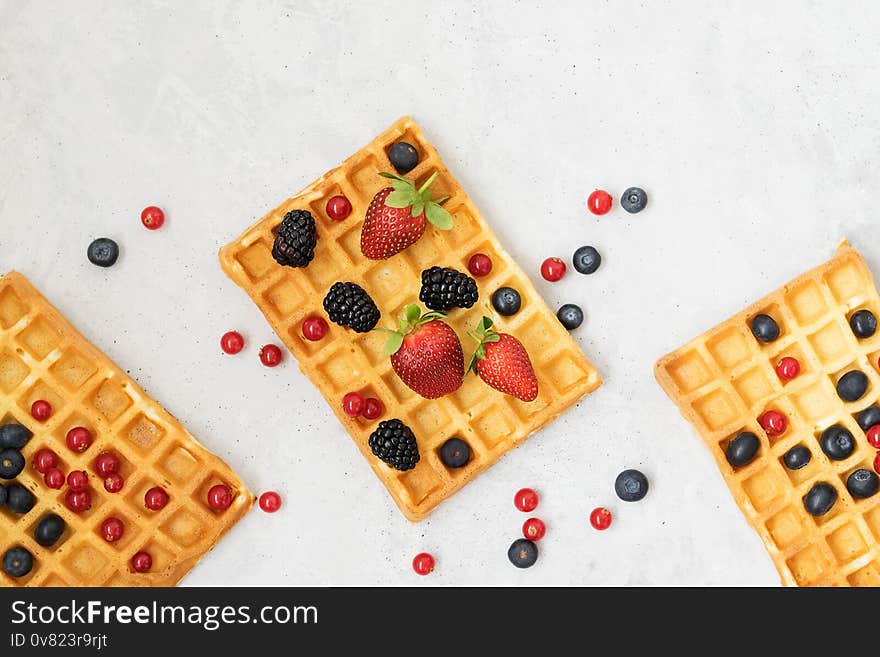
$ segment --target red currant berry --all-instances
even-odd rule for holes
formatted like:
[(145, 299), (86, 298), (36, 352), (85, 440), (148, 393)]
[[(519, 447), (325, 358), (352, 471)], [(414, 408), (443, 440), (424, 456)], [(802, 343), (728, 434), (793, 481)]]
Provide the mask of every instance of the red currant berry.
[(525, 538), (532, 541), (539, 541), (545, 534), (546, 528), (544, 522), (537, 518), (530, 518), (525, 521), (522, 530)]
[(73, 491), (78, 492), (86, 490), (88, 487), (88, 476), (85, 471), (73, 470), (67, 475), (67, 486)]
[(83, 427), (75, 427), (66, 434), (66, 444), (72, 451), (80, 453), (86, 451), (93, 441), (93, 435), (89, 430)]
[(157, 511), (163, 508), (169, 501), (169, 497), (166, 491), (162, 488), (158, 486), (155, 486), (146, 491), (144, 498), (145, 505), (149, 510)]
[(351, 417), (356, 417), (362, 414), (366, 405), (365, 398), (358, 392), (349, 392), (343, 397), (342, 406), (345, 414)]
[(94, 469), (97, 474), (104, 478), (111, 474), (118, 472), (120, 465), (119, 458), (114, 454), (110, 452), (103, 452), (94, 460)]
[(271, 513), (278, 511), (281, 505), (281, 498), (278, 493), (271, 491), (262, 494), (259, 499), (259, 506), (264, 512)]
[(378, 418), (382, 415), (384, 408), (380, 400), (373, 398), (366, 398), (362, 414), (365, 419), (374, 420)]
[(482, 277), (488, 275), (492, 269), (492, 260), (486, 255), (482, 253), (478, 253), (471, 256), (468, 262), (468, 269), (471, 274), (476, 277)]
[(62, 488), (65, 481), (65, 477), (62, 471), (56, 467), (51, 467), (44, 475), (44, 482), (48, 488), (57, 490)]
[(880, 425), (877, 425), (870, 427), (866, 433), (868, 442), (871, 446), (875, 448), (880, 449)]
[(232, 494), (229, 488), (221, 483), (213, 486), (209, 489), (207, 497), (209, 506), (213, 509), (220, 511), (227, 509), (232, 504)]
[(328, 324), (322, 317), (313, 316), (305, 319), (302, 324), (302, 332), (304, 337), (310, 341), (318, 341), (324, 338), (328, 331)]
[(879, 451), (875, 458), (873, 465), (875, 472), (880, 473), (880, 453)]
[(131, 566), (134, 571), (140, 573), (148, 572), (152, 566), (152, 559), (149, 553), (143, 551), (139, 551), (131, 558)]
[(102, 522), (100, 532), (103, 539), (108, 542), (114, 542), (120, 539), (124, 533), (124, 524), (117, 518), (113, 517), (109, 517)]
[(594, 215), (604, 215), (611, 209), (613, 200), (610, 194), (603, 190), (597, 190), (589, 195), (587, 203), (588, 208)]
[(112, 473), (104, 478), (104, 482), (103, 484), (106, 491), (110, 493), (116, 493), (122, 490), (124, 486), (124, 480), (122, 476), (117, 473)]
[(326, 212), (329, 217), (337, 222), (343, 220), (352, 212), (352, 207), (350, 202), (344, 195), (335, 195), (329, 199), (326, 205)]
[(164, 223), (165, 218), (164, 213), (159, 207), (153, 206), (148, 206), (142, 210), (141, 216), (141, 220), (144, 226), (150, 230), (155, 230), (160, 228)]
[(430, 573), (434, 570), (435, 561), (432, 555), (428, 553), (419, 553), (414, 558), (412, 563), (414, 571), (418, 574), (422, 576), (428, 575)]
[(57, 463), (57, 455), (50, 449), (46, 448), (42, 448), (34, 454), (34, 466), (37, 471), (43, 474), (47, 473), (51, 469), (56, 467)]
[(48, 401), (42, 400), (38, 400), (32, 403), (30, 411), (33, 418), (41, 422), (48, 420), (52, 413), (52, 406)]
[(781, 380), (786, 382), (795, 379), (800, 373), (800, 364), (798, 360), (792, 357), (783, 357), (776, 366), (776, 373)]
[(551, 282), (559, 281), (564, 275), (566, 271), (566, 265), (562, 260), (556, 257), (552, 257), (546, 259), (541, 266), (541, 274), (544, 279)]
[(538, 506), (538, 495), (533, 489), (527, 488), (523, 488), (516, 492), (514, 499), (514, 503), (517, 509), (523, 512), (531, 512)]
[(65, 499), (65, 503), (68, 508), (75, 513), (81, 513), (87, 510), (91, 507), (91, 493), (87, 490), (69, 490), (66, 494)]
[(226, 353), (232, 355), (238, 354), (243, 348), (245, 343), (242, 335), (235, 331), (230, 331), (223, 334), (220, 341), (221, 349)]
[(764, 413), (759, 419), (759, 423), (769, 436), (778, 436), (785, 432), (788, 426), (788, 421), (785, 415), (775, 410), (771, 410)]
[(259, 357), (263, 365), (267, 367), (274, 367), (280, 364), (283, 357), (281, 349), (277, 346), (273, 344), (269, 344), (262, 347), (259, 353)]
[(590, 522), (593, 527), (598, 530), (604, 530), (611, 526), (612, 518), (612, 513), (606, 508), (600, 507), (593, 510), (590, 515)]

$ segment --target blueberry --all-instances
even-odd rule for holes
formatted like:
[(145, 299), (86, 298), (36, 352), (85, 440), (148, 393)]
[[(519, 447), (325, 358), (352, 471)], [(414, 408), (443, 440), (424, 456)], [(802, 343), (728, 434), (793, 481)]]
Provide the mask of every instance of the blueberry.
[(741, 467), (746, 465), (754, 459), (760, 448), (760, 442), (757, 436), (753, 432), (743, 431), (728, 443), (725, 453), (728, 462), (735, 467)]
[(837, 384), (837, 393), (840, 398), (847, 402), (854, 402), (863, 397), (868, 387), (868, 378), (861, 370), (852, 370), (841, 377)]
[(15, 449), (5, 449), (0, 454), (0, 479), (12, 479), (19, 475), (24, 468), (25, 464), (25, 460), (21, 453)]
[(877, 327), (877, 319), (873, 313), (866, 309), (862, 309), (854, 313), (850, 319), (850, 326), (855, 336), (860, 339), (866, 339), (871, 337), (876, 333)]
[(66, 525), (63, 519), (56, 514), (50, 513), (42, 518), (35, 529), (34, 534), (34, 538), (38, 544), (44, 547), (49, 547), (55, 544), (65, 530)]
[(591, 246), (582, 246), (575, 251), (572, 258), (572, 262), (575, 269), (582, 274), (591, 274), (598, 270), (601, 264), (601, 256), (597, 250)]
[(36, 503), (36, 499), (31, 492), (19, 483), (13, 483), (6, 486), (7, 496), (7, 502), (9, 509), (18, 514), (24, 514), (30, 511)]
[(806, 466), (810, 461), (812, 456), (810, 450), (806, 447), (802, 445), (797, 445), (788, 450), (783, 456), (783, 461), (786, 467), (791, 470), (797, 470)]
[(0, 507), (6, 504), (8, 497), (7, 491), (6, 487), (0, 484)]
[(850, 474), (846, 482), (847, 489), (854, 498), (863, 499), (870, 497), (877, 493), (880, 483), (880, 479), (876, 473), (870, 470), (864, 469), (858, 469)]
[(89, 246), (87, 252), (87, 257), (91, 263), (101, 267), (109, 267), (115, 264), (119, 254), (119, 248), (117, 243), (111, 239), (107, 238), (97, 238)]
[(450, 438), (441, 446), (440, 453), (441, 460), (447, 467), (454, 468), (462, 467), (469, 462), (471, 455), (470, 445), (460, 438)]
[(514, 541), (511, 545), (508, 551), (508, 557), (511, 563), (518, 568), (529, 568), (537, 561), (538, 555), (538, 550), (535, 542), (522, 538)]
[(492, 296), (492, 303), (495, 310), (502, 316), (511, 316), (517, 313), (521, 307), (521, 296), (515, 289), (508, 287), (501, 287), (496, 290)]
[(807, 512), (814, 516), (821, 516), (826, 514), (832, 507), (837, 500), (838, 496), (837, 490), (830, 484), (823, 482), (817, 482), (812, 487), (803, 498), (803, 503)]
[(642, 189), (637, 187), (631, 187), (626, 189), (621, 197), (620, 203), (622, 208), (629, 213), (638, 213), (646, 207), (648, 200), (646, 192)]
[(0, 426), (0, 448), (6, 448), (21, 449), (28, 441), (32, 437), (32, 432), (21, 424), (13, 423)]
[(823, 432), (820, 439), (820, 443), (822, 450), (830, 459), (838, 461), (847, 459), (853, 452), (855, 448), (855, 442), (852, 433), (847, 429), (839, 425), (833, 425)]
[(860, 412), (857, 417), (857, 422), (863, 431), (867, 431), (873, 426), (880, 425), (880, 406), (875, 405), (867, 408)]
[(764, 343), (770, 343), (776, 340), (780, 334), (780, 328), (776, 321), (768, 315), (764, 314), (759, 314), (752, 319), (751, 326), (751, 330), (755, 338)]
[(392, 145), (388, 154), (390, 162), (397, 172), (401, 174), (405, 174), (412, 170), (419, 163), (419, 156), (417, 151), (414, 146), (406, 142), (400, 141)]
[(12, 577), (21, 577), (26, 575), (32, 570), (33, 564), (33, 558), (30, 552), (24, 548), (20, 547), (13, 547), (6, 552), (3, 557), (3, 570)]
[(638, 501), (644, 498), (648, 491), (649, 485), (648, 481), (644, 474), (637, 470), (629, 469), (620, 473), (617, 477), (614, 484), (615, 492), (622, 501), (632, 502)]
[(561, 306), (557, 312), (557, 317), (563, 327), (570, 331), (577, 328), (582, 324), (584, 317), (582, 309), (578, 306), (574, 304), (566, 304)]

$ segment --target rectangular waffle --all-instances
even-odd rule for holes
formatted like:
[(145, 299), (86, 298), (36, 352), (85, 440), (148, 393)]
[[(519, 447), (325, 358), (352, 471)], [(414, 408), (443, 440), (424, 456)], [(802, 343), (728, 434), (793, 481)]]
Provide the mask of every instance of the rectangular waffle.
[[(513, 448), (601, 384), (600, 376), (537, 293), (528, 278), (500, 244), (487, 224), (414, 122), (405, 116), (350, 158), (277, 207), (219, 252), (225, 273), (251, 296), (312, 383), (317, 387), (406, 517), (413, 521), (423, 519), (440, 503)], [(539, 380), (540, 395), (529, 404), (494, 391), (471, 374), (456, 393), (436, 400), (423, 399), (400, 382), (382, 351), (386, 337), (378, 332), (359, 334), (332, 324), (325, 339), (312, 343), (302, 338), (301, 323), (307, 315), (324, 315), (322, 299), (335, 281), (355, 281), (369, 293), (382, 313), (379, 326), (393, 327), (405, 304), (418, 302), (421, 271), (436, 264), (464, 271), (472, 253), (488, 254), (494, 264), (489, 276), (479, 279), (480, 301), (470, 310), (453, 310), (447, 319), (459, 335), (467, 356), (474, 346), (466, 335), (484, 314), (493, 317), (499, 330), (519, 337), (529, 353)], [(420, 184), (436, 171), (440, 174), (432, 187), (435, 197), (450, 196), (442, 205), (454, 216), (455, 224), (451, 231), (440, 231), (429, 225), (423, 237), (414, 245), (387, 260), (373, 261), (362, 256), (359, 239), (365, 211), (375, 193), (388, 184), (378, 173), (393, 170), (386, 151), (399, 139), (415, 146), (421, 156), (418, 166), (406, 175)], [(376, 423), (346, 416), (341, 409), (341, 398), (352, 389), (380, 399), (386, 408), (383, 418), (399, 418), (415, 432), (422, 459), (412, 471), (398, 472), (372, 456), (367, 440)], [(275, 228), (292, 208), (309, 210), (316, 219), (318, 242), (314, 260), (304, 269), (278, 266), (271, 254)], [(469, 442), (474, 456), (467, 466), (457, 469), (446, 468), (437, 453), (441, 444), (454, 435)], [(513, 317), (496, 317), (490, 302), (491, 292), (506, 284), (522, 294), (522, 309)], [(344, 221), (332, 221), (324, 211), (328, 198), (344, 193), (354, 208)]]
[[(168, 586), (176, 584), (250, 508), (254, 498), (231, 469), (207, 450), (138, 385), (74, 329), (21, 274), (13, 272), (0, 278), (0, 425), (16, 422), (28, 427), (34, 435), (21, 451), (28, 463), (15, 480), (31, 491), (38, 501), (28, 513), (18, 516), (5, 506), (0, 511), (0, 547), (3, 553), (14, 545), (24, 547), (35, 557), (32, 571), (22, 578), (12, 578), (0, 569), (0, 583), (6, 586)], [(57, 453), (62, 471), (86, 470), (90, 477), (92, 508), (78, 515), (64, 505), (66, 488), (50, 490), (32, 464), (33, 454), (44, 446)], [(107, 493), (93, 467), (94, 458), (107, 449), (119, 456), (125, 486), (118, 494)], [(40, 518), (51, 512), (61, 516), (68, 527), (52, 547), (41, 547), (32, 537)], [(216, 512), (206, 504), (208, 488), (222, 482), (233, 491), (233, 503), (226, 511)], [(88, 428), (95, 441), (83, 454), (74, 453), (65, 444), (66, 433), (76, 425)], [(169, 492), (170, 502), (158, 512), (145, 509), (144, 492), (157, 484)], [(102, 521), (112, 515), (125, 523), (122, 539), (110, 544), (98, 534)], [(38, 422), (28, 413), (32, 403), (40, 398), (51, 403), (54, 412), (46, 422)], [(133, 573), (128, 562), (141, 549), (152, 555), (152, 569), (146, 573)]]
[[(847, 475), (859, 468), (871, 469), (876, 453), (854, 418), (862, 409), (877, 403), (880, 387), (877, 365), (880, 354), (880, 332), (863, 341), (855, 337), (847, 321), (854, 311), (865, 308), (880, 318), (880, 301), (870, 273), (859, 254), (844, 241), (831, 261), (805, 274), (657, 362), (655, 374), (659, 384), (697, 430), (712, 453), (740, 509), (765, 543), (785, 585), (880, 585), (880, 494), (861, 500), (852, 498), (845, 485)], [(830, 461), (820, 447), (819, 438), (825, 429), (836, 424), (844, 425), (856, 438), (856, 451), (844, 461)], [(725, 458), (726, 443), (744, 429), (760, 437), (761, 446), (756, 458), (744, 467), (732, 467)], [(835, 486), (839, 499), (825, 516), (814, 517), (806, 512), (801, 500), (814, 483), (825, 481)], [(856, 403), (845, 403), (836, 394), (836, 383), (843, 374), (857, 368), (866, 374), (870, 382), (867, 393)], [(750, 332), (750, 320), (760, 312), (772, 316), (781, 328), (780, 338), (769, 344), (759, 343)], [(780, 410), (789, 418), (789, 429), (778, 437), (769, 437), (757, 420), (768, 409)], [(784, 453), (795, 445), (805, 445), (813, 455), (807, 467), (789, 471), (781, 460)], [(784, 384), (774, 370), (779, 360), (789, 355), (800, 362), (801, 374)]]

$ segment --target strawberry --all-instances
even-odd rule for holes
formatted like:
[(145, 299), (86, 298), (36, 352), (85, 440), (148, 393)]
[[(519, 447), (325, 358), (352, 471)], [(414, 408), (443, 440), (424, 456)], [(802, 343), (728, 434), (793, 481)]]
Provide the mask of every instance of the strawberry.
[(492, 330), (492, 321), (487, 317), (483, 317), (475, 333), (468, 334), (479, 344), (468, 366), (469, 372), (472, 368), (486, 384), (503, 393), (511, 395), (522, 401), (529, 402), (534, 400), (538, 393), (538, 382), (527, 351), (519, 340), (510, 334), (498, 333)]
[(422, 237), (428, 222), (442, 230), (452, 229), (453, 220), (450, 214), (438, 204), (449, 197), (432, 200), (430, 187), (438, 175), (436, 171), (419, 189), (412, 180), (390, 173), (383, 172), (378, 175), (392, 180), (391, 185), (379, 191), (372, 200), (367, 209), (361, 235), (361, 251), (366, 258), (377, 260), (386, 259), (412, 245)]
[(423, 315), (418, 305), (410, 304), (404, 310), (404, 317), (400, 318), (398, 330), (378, 329), (388, 333), (389, 337), (385, 347), (385, 354), (390, 356), (393, 369), (406, 385), (424, 398), (434, 399), (456, 391), (462, 384), (464, 373), (463, 351), (458, 337), (452, 328), (442, 320), (443, 314), (438, 312), (428, 312)]

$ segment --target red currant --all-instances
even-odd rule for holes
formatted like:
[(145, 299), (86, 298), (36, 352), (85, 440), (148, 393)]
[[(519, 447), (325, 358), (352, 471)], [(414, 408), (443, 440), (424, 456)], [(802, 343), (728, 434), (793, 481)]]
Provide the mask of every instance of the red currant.
[(169, 497), (166, 491), (162, 488), (158, 486), (155, 486), (146, 491), (144, 498), (145, 505), (149, 510), (157, 511), (163, 508), (169, 501)]
[(280, 364), (283, 357), (281, 349), (277, 346), (273, 344), (269, 344), (262, 347), (259, 353), (259, 357), (263, 365), (267, 367), (274, 367)]
[(546, 529), (544, 522), (537, 518), (529, 518), (524, 523), (522, 528), (524, 537), (529, 540), (536, 541), (540, 540), (544, 536)]
[(259, 499), (259, 506), (264, 512), (271, 513), (278, 511), (281, 505), (281, 498), (278, 493), (272, 491), (268, 492), (264, 492)]
[(486, 255), (482, 253), (476, 253), (469, 258), (468, 265), (468, 269), (471, 274), (476, 277), (482, 277), (488, 275), (492, 269), (492, 260)]
[(589, 210), (596, 215), (604, 215), (611, 209), (613, 200), (610, 194), (603, 190), (596, 190), (589, 195), (587, 203)]
[(516, 492), (514, 499), (514, 503), (517, 509), (523, 512), (531, 512), (538, 506), (538, 495), (533, 489), (527, 488), (523, 488)]
[(152, 558), (149, 553), (143, 551), (139, 551), (131, 558), (131, 566), (135, 572), (142, 573), (148, 572), (152, 566)]
[(232, 355), (238, 354), (243, 349), (245, 342), (243, 336), (239, 333), (235, 331), (230, 331), (223, 334), (220, 341), (221, 349), (226, 353)]
[(880, 453), (879, 451), (875, 458), (873, 465), (875, 472), (880, 473)]
[(357, 417), (363, 413), (365, 406), (365, 400), (362, 394), (358, 392), (349, 392), (343, 397), (342, 406), (345, 414), (351, 417)]
[(769, 436), (778, 436), (785, 432), (788, 426), (788, 420), (784, 414), (775, 410), (771, 410), (764, 413), (759, 419), (759, 423)]
[(556, 257), (552, 257), (546, 259), (541, 266), (541, 274), (544, 279), (551, 282), (559, 281), (564, 275), (566, 271), (566, 265), (562, 260)]
[(118, 472), (120, 465), (119, 458), (114, 454), (110, 452), (103, 452), (95, 459), (94, 466), (95, 472), (102, 477), (106, 478), (109, 475)]
[(776, 373), (781, 380), (787, 382), (796, 378), (800, 373), (800, 364), (798, 360), (792, 357), (783, 357), (776, 366)]
[(112, 473), (104, 478), (104, 487), (107, 492), (114, 493), (121, 491), (124, 486), (124, 480), (122, 476), (117, 473)]
[(114, 542), (120, 539), (124, 533), (124, 524), (117, 518), (113, 517), (109, 517), (102, 522), (100, 532), (103, 539), (108, 542)]
[(232, 494), (229, 488), (221, 483), (213, 486), (209, 489), (207, 497), (209, 506), (214, 509), (221, 511), (226, 509), (232, 504)]
[(91, 507), (91, 493), (87, 490), (69, 490), (66, 494), (65, 499), (65, 503), (68, 508), (75, 513), (79, 514), (87, 510)]
[(432, 555), (428, 553), (419, 553), (414, 558), (412, 563), (414, 571), (418, 574), (422, 576), (428, 575), (430, 573), (434, 570), (435, 561)]
[(41, 422), (48, 420), (52, 413), (52, 406), (48, 401), (42, 400), (38, 400), (32, 403), (30, 411), (33, 418)]
[(66, 435), (66, 443), (69, 449), (75, 452), (84, 452), (93, 443), (93, 435), (89, 430), (83, 427), (73, 427)]
[(159, 207), (153, 206), (148, 206), (141, 211), (141, 220), (144, 226), (150, 230), (155, 230), (160, 228), (164, 223), (165, 218), (164, 213)]
[(875, 448), (880, 449), (880, 425), (876, 425), (871, 427), (870, 427), (866, 433), (869, 444)]
[(378, 418), (382, 415), (384, 408), (380, 400), (373, 398), (367, 398), (365, 401), (362, 414), (365, 419), (374, 420)]
[(35, 453), (33, 462), (36, 470), (42, 474), (46, 473), (57, 465), (57, 455), (50, 449), (46, 448), (42, 448)]
[(326, 205), (326, 212), (329, 217), (337, 222), (343, 220), (352, 212), (352, 206), (349, 200), (344, 195), (335, 195), (329, 199)]
[(310, 341), (318, 341), (324, 338), (328, 331), (328, 324), (322, 317), (313, 316), (305, 319), (302, 324), (302, 332), (304, 337)]
[(590, 517), (590, 522), (593, 527), (598, 530), (604, 530), (611, 526), (612, 518), (612, 513), (606, 508), (602, 507), (598, 507), (591, 512)]
[(57, 490), (62, 488), (65, 481), (65, 477), (62, 471), (56, 467), (51, 467), (44, 475), (44, 482), (48, 488)]
[(85, 471), (73, 470), (67, 475), (67, 486), (73, 491), (78, 492), (86, 490), (88, 487), (88, 476)]

